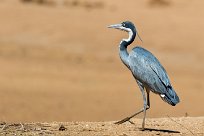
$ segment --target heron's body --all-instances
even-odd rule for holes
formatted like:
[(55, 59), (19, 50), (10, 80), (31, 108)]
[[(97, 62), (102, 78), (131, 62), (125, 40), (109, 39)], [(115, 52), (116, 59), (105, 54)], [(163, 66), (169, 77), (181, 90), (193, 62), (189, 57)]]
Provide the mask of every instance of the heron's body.
[[(152, 89), (151, 90), (158, 94), (158, 93), (163, 92), (164, 92), (165, 88), (162, 82), (167, 82), (168, 85), (168, 78), (164, 71), (165, 71), (156, 58), (148, 51), (141, 47), (135, 47), (130, 53), (128, 58), (129, 62), (129, 66), (132, 73), (136, 80), (139, 80), (143, 85), (148, 87)], [(162, 81), (159, 79), (157, 74), (153, 71), (152, 67), (154, 67), (155, 65), (157, 70), (162, 72), (161, 76), (165, 77), (164, 81)], [(158, 87), (156, 89), (156, 86), (160, 86)], [(158, 92), (157, 90), (158, 88)], [(162, 89), (159, 89), (160, 88)]]
[(161, 96), (167, 97), (168, 101), (167, 102), (172, 105), (174, 106), (179, 101), (177, 96), (170, 83), (169, 79), (165, 70), (156, 57), (151, 53), (145, 49), (141, 47), (136, 47), (130, 52), (129, 56), (128, 61), (129, 59), (129, 66), (132, 73), (136, 80), (137, 80), (142, 83), (144, 87), (148, 88), (153, 92), (160, 95)]
[[(121, 24), (111, 25), (110, 28), (114, 28), (118, 29), (123, 30), (129, 33), (129, 38), (127, 39), (123, 39), (120, 43), (119, 47), (119, 51), (120, 57), (122, 61), (132, 73), (132, 74), (136, 80), (142, 93), (144, 102), (144, 107), (138, 112), (129, 117), (115, 123), (120, 124), (130, 120), (133, 117), (138, 114), (142, 112), (144, 112), (144, 116), (143, 120), (142, 129), (144, 129), (146, 110), (150, 108), (149, 93), (151, 91), (159, 95), (164, 101), (173, 106), (174, 106), (179, 102), (179, 98), (170, 83), (170, 81), (166, 72), (166, 71), (155, 56), (150, 52), (143, 48), (138, 46), (134, 48), (128, 54), (127, 47), (127, 46), (131, 44), (134, 40), (136, 35), (136, 30), (134, 26), (131, 22), (127, 21), (128, 22), (124, 22)], [(147, 100), (145, 95), (144, 88), (146, 89), (147, 95)]]

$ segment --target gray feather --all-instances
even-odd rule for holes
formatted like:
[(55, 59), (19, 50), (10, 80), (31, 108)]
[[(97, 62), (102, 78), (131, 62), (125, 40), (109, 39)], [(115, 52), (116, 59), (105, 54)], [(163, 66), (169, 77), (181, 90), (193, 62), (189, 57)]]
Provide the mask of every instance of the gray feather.
[(129, 55), (129, 64), (130, 70), (131, 70), (134, 77), (141, 82), (146, 86), (151, 89), (154, 93), (158, 94), (162, 94), (164, 95), (171, 100), (177, 96), (175, 92), (171, 89), (172, 87), (169, 80), (166, 70), (164, 68), (160, 63), (156, 57), (150, 52), (143, 48), (138, 46), (138, 47), (133, 48)]

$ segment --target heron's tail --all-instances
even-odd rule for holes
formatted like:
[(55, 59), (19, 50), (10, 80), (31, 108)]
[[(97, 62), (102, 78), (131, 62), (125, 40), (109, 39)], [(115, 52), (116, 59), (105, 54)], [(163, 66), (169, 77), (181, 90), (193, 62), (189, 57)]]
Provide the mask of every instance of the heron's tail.
[(160, 94), (160, 96), (164, 101), (173, 106), (175, 106), (178, 102), (179, 104), (180, 100), (178, 96), (172, 87), (168, 87), (167, 89), (167, 93), (165, 94)]

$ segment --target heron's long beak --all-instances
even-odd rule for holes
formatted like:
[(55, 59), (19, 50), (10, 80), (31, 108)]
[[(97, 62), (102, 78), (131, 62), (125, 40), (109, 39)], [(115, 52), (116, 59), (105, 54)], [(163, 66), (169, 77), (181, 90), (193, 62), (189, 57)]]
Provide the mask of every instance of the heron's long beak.
[(107, 27), (110, 28), (121, 29), (122, 28), (122, 24), (114, 24)]

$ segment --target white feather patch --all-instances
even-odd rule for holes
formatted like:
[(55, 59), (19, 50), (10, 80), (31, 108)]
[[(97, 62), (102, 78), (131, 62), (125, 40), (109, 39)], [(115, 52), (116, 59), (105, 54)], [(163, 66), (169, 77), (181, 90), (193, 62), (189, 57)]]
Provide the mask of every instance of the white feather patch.
[(164, 98), (166, 96), (163, 94), (159, 95)]
[(124, 41), (129, 42), (131, 39), (133, 35), (133, 33), (131, 29), (129, 28), (123, 28), (127, 33), (128, 31), (129, 36), (128, 39), (123, 39)]

